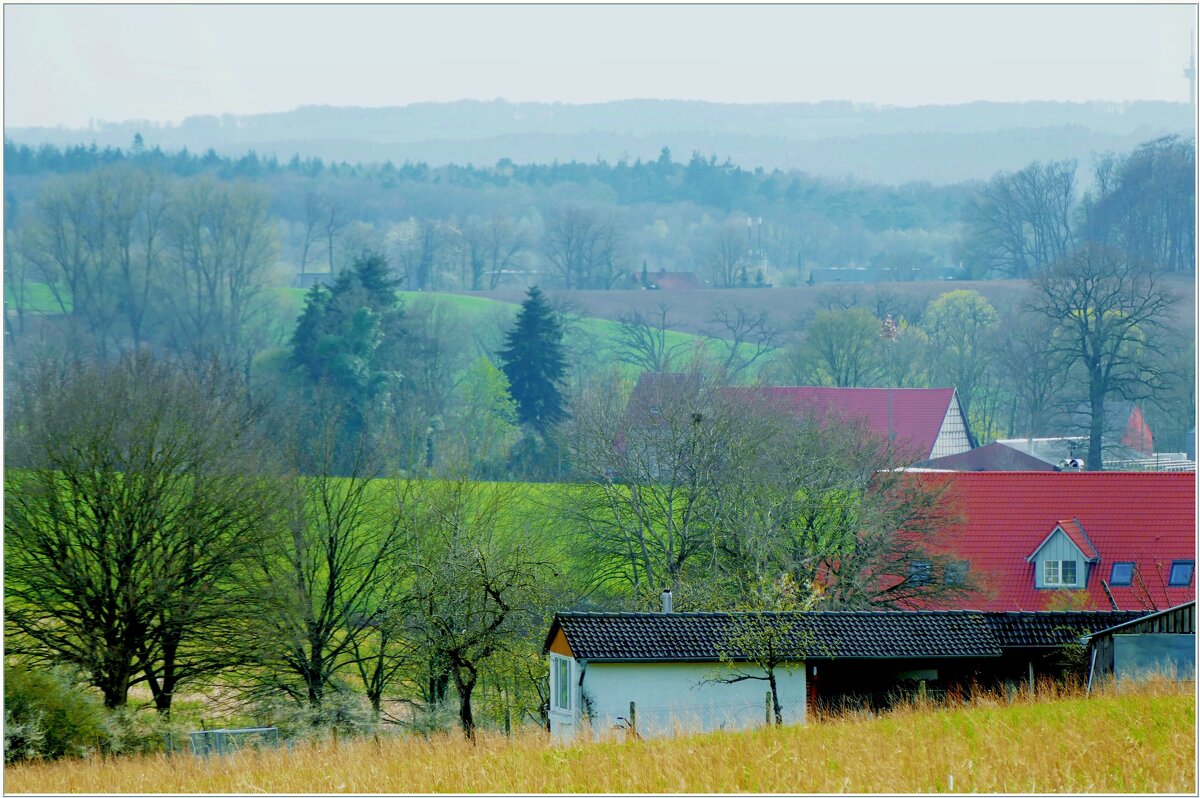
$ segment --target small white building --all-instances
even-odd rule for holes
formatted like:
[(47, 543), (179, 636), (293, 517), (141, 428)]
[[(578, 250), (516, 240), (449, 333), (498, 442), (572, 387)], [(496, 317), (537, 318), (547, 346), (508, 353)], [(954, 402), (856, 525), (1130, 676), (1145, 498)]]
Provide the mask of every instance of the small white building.
[(879, 612), (745, 613), (557, 613), (543, 645), (550, 664), (550, 728), (553, 738), (565, 741), (581, 734), (595, 738), (626, 734), (632, 725), (640, 738), (722, 729), (742, 729), (766, 725), (770, 717), (769, 686), (764, 671), (739, 652), (747, 618), (774, 625), (776, 645), (789, 652), (788, 662), (774, 669), (783, 723), (803, 724), (820, 682), (845, 690), (848, 683), (867, 690), (915, 679), (935, 680), (970, 663), (1001, 656), (999, 643), (982, 612)]

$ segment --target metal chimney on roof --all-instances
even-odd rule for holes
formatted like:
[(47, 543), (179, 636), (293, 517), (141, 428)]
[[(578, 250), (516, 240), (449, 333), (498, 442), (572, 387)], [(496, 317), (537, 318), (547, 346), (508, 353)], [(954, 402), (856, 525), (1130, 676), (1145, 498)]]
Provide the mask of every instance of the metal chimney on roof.
[(670, 588), (665, 588), (661, 594), (662, 602), (662, 613), (668, 613), (672, 612), (672, 593)]

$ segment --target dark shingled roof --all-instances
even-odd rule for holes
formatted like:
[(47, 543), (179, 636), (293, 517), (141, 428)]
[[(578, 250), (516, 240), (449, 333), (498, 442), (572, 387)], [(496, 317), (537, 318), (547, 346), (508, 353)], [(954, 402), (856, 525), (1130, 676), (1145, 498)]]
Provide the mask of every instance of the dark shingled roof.
[(797, 656), (809, 659), (833, 659), (998, 656), (1001, 652), (981, 613), (915, 612), (830, 612), (753, 614), (737, 613), (558, 613), (551, 627), (546, 646), (561, 627), (576, 658), (594, 660), (718, 661), (721, 657), (721, 648), (732, 648), (741, 628), (756, 622), (776, 624), (788, 638)]
[(1058, 467), (1042, 459), (1004, 444), (993, 442), (968, 451), (922, 461), (915, 463), (916, 467), (968, 472), (1017, 471), (1023, 472), (1036, 471), (1060, 471)]
[(1026, 647), (1051, 647), (1077, 642), (1080, 636), (1143, 617), (1147, 613), (1138, 611), (1113, 612), (1109, 611), (1042, 611), (1038, 612), (995, 612), (985, 613), (989, 625), (1002, 648)]
[(734, 650), (739, 631), (754, 623), (777, 624), (798, 659), (945, 658), (999, 656), (1006, 647), (1053, 647), (1077, 641), (1081, 635), (1145, 615), (1138, 612), (1095, 612), (864, 611), (854, 612), (816, 612), (802, 613), (633, 613), (569, 612), (556, 614), (546, 639), (545, 652), (560, 628), (577, 659), (620, 661), (719, 661), (724, 648), (734, 660), (745, 656)]

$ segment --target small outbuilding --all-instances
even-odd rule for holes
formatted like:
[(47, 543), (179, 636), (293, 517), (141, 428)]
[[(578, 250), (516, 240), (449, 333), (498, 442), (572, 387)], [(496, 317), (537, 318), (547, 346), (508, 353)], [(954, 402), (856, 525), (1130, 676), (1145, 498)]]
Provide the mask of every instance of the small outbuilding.
[(1196, 667), (1195, 600), (1110, 627), (1080, 639), (1088, 648), (1090, 663), (1088, 682), (1089, 688), (1104, 681), (1127, 679), (1143, 679), (1150, 675), (1165, 675), (1182, 680), (1194, 680)]
[(720, 729), (739, 729), (765, 725), (770, 717), (769, 688), (762, 665), (767, 648), (780, 664), (774, 670), (782, 720), (791, 724), (803, 723), (816, 708), (879, 707), (899, 695), (929, 692), (934, 697), (948, 690), (1016, 683), (1046, 675), (1048, 663), (1087, 631), (1138, 617), (1135, 613), (1062, 612), (1048, 613), (988, 613), (969, 611), (807, 612), (803, 613), (621, 613), (569, 612), (556, 614), (543, 647), (550, 663), (550, 730), (557, 740), (583, 734), (595, 737), (622, 731), (644, 737)]

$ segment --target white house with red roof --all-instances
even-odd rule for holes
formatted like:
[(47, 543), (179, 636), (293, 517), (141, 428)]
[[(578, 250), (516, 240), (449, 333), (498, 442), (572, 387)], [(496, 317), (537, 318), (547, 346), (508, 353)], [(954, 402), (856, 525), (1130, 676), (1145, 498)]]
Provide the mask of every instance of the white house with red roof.
[(922, 480), (950, 480), (949, 498), (964, 521), (948, 532), (941, 546), (960, 560), (956, 572), (964, 568), (980, 592), (955, 602), (953, 609), (1032, 611), (1061, 607), (1069, 597), (1094, 610), (1153, 611), (1179, 605), (1195, 599), (1196, 507), (1195, 474), (1154, 472), (974, 472), (953, 474), (920, 474)]
[(975, 442), (954, 388), (851, 388), (797, 386), (785, 387), (724, 388), (725, 392), (735, 395), (741, 393), (766, 400), (783, 408), (801, 412), (816, 412), (829, 417), (841, 417), (851, 421), (865, 421), (872, 432), (884, 437), (892, 437), (900, 444), (907, 447), (914, 461), (963, 453), (975, 448)]

